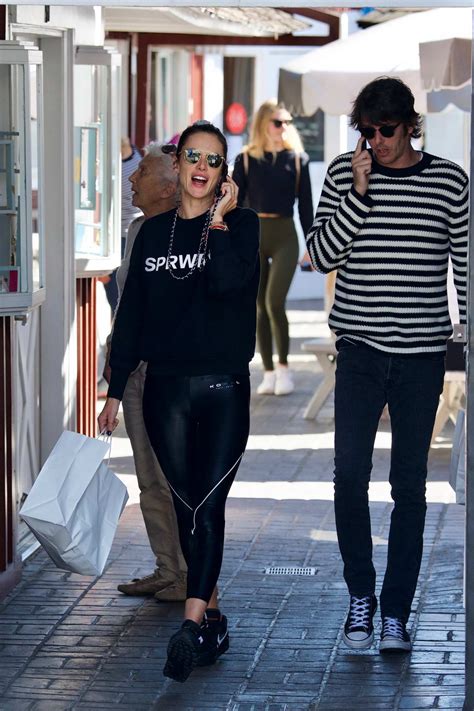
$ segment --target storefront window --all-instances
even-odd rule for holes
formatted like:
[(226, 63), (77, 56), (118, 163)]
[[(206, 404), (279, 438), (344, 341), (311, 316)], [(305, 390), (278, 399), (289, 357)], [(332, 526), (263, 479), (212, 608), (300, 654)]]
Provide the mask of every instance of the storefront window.
[(17, 42), (0, 42), (0, 127), (0, 315), (22, 315), (44, 299), (44, 272), (43, 268), (44, 236), (42, 225), (42, 83), (42, 55), (35, 47)]
[(77, 271), (84, 274), (108, 272), (118, 265), (112, 262), (120, 258), (120, 227), (119, 220), (120, 198), (120, 140), (119, 131), (120, 109), (120, 56), (113, 50), (91, 46), (77, 47), (74, 80), (74, 161), (75, 223), (75, 244)]
[(107, 187), (104, 180), (101, 180), (101, 170), (106, 159), (103, 136), (104, 122), (107, 112), (106, 77), (107, 67), (95, 66), (80, 65), (75, 67), (75, 165), (76, 253), (105, 256), (108, 250), (107, 217)]

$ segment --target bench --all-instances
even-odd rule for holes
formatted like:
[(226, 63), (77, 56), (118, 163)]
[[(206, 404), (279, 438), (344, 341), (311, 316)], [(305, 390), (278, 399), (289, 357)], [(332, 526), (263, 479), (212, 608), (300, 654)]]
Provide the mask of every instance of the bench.
[[(323, 379), (316, 389), (303, 414), (304, 419), (314, 419), (321, 409), (334, 388), (337, 352), (333, 338), (316, 338), (303, 342), (301, 347), (304, 352), (314, 354), (323, 372)], [(433, 430), (432, 441), (441, 433), (449, 418), (455, 424), (458, 411), (466, 406), (465, 395), (465, 372), (461, 370), (446, 370), (443, 390), (441, 394)]]
[(317, 338), (306, 341), (302, 343), (301, 348), (304, 352), (313, 354), (316, 358), (323, 372), (323, 379), (316, 389), (302, 416), (306, 419), (314, 419), (320, 411), (334, 387), (335, 381), (336, 358), (337, 352), (334, 339), (330, 337), (325, 338)]

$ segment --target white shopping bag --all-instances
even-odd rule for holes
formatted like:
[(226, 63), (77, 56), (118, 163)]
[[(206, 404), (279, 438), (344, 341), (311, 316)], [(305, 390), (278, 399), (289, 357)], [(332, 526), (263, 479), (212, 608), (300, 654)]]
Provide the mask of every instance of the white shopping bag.
[(128, 498), (126, 487), (102, 460), (110, 449), (110, 443), (65, 430), (60, 437), (40, 472), (19, 514), (59, 568), (86, 575), (98, 575), (102, 573), (111, 548), (118, 521)]

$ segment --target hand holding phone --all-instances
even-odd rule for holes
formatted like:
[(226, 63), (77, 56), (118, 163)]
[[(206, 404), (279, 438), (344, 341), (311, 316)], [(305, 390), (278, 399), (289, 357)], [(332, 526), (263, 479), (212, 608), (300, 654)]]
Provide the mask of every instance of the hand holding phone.
[(215, 191), (217, 199), (221, 199), (223, 197), (222, 188), (223, 184), (228, 180), (228, 166), (226, 162), (225, 161), (224, 166), (221, 175), (215, 189)]
[(354, 188), (358, 194), (362, 196), (365, 195), (368, 189), (370, 174), (372, 166), (372, 158), (367, 149), (366, 139), (362, 136), (358, 139), (358, 142), (352, 158), (352, 167), (354, 182)]
[(238, 188), (237, 184), (225, 173), (225, 179), (220, 183), (219, 188), (220, 194), (216, 196), (217, 207), (214, 214), (214, 221), (222, 221), (224, 215), (237, 207)]

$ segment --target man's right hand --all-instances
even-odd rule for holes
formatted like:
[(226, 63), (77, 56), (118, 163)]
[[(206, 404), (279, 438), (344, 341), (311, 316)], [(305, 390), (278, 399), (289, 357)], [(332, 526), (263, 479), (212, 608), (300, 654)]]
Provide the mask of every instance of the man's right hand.
[(363, 148), (365, 141), (364, 137), (362, 135), (358, 141), (357, 145), (352, 158), (352, 167), (354, 182), (354, 188), (359, 195), (365, 195), (368, 189), (370, 174), (372, 166), (372, 158), (368, 150)]

